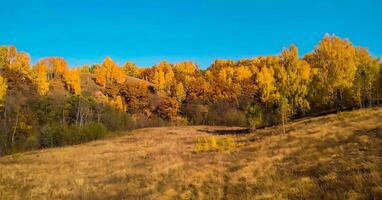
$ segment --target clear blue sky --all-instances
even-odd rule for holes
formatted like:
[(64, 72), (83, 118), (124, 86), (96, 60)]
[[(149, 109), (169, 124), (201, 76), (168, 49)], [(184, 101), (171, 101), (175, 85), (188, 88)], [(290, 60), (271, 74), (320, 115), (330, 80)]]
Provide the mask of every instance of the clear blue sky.
[(120, 64), (130, 60), (141, 66), (150, 66), (162, 60), (173, 62), (184, 60), (192, 60), (204, 68), (217, 58), (234, 59), (270, 54), (277, 54), (291, 43), (297, 44), (301, 55), (312, 50), (325, 33), (333, 33), (344, 38), (348, 38), (356, 45), (368, 46), (373, 55), (382, 56), (382, 0), (323, 0), (319, 1), (297, 0), (265, 0), (261, 1), (251, 0), (140, 0), (55, 0), (0, 0), (0, 44), (14, 44), (19, 50), (29, 52), (34, 63), (41, 58), (49, 56), (60, 56), (66, 58), (71, 66), (101, 62), (106, 55), (110, 56)]

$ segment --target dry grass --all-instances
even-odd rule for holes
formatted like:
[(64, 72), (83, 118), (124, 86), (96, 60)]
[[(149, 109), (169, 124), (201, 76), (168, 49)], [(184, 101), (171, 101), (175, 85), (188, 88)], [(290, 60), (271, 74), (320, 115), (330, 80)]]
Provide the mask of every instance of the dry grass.
[[(213, 127), (206, 126), (154, 128), (136, 130), (123, 136), (76, 146), (29, 152), (0, 158), (0, 199), (382, 199), (382, 108), (362, 110), (297, 121), (287, 125), (287, 134), (283, 135), (277, 126), (250, 133), (237, 128)], [(214, 133), (219, 146), (219, 141), (234, 140), (235, 148), (215, 148), (211, 151), (194, 152), (199, 137), (209, 137)]]

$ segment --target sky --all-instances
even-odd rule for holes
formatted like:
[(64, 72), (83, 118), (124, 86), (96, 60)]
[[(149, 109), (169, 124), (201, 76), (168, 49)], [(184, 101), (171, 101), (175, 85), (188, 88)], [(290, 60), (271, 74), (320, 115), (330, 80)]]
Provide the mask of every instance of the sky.
[(374, 56), (382, 56), (382, 0), (324, 0), (318, 1), (296, 0), (184, 0), (25, 0), (0, 0), (0, 45), (15, 45), (19, 51), (29, 52), (33, 63), (44, 57), (55, 56), (64, 57), (72, 67), (87, 64), (100, 63), (108, 55), (120, 65), (129, 60), (140, 66), (151, 66), (164, 59), (173, 63), (183, 61), (194, 61), (202, 68), (206, 68), (216, 59), (234, 59), (249, 58), (261, 55), (276, 55), (284, 48), (293, 43), (298, 47), (300, 57), (312, 50), (326, 32), (344, 38), (348, 38), (354, 45), (367, 47)]

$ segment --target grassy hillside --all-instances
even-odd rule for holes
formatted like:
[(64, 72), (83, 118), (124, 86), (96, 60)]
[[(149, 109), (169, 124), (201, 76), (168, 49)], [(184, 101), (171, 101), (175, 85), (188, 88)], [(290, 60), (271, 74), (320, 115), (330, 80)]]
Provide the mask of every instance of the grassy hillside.
[(355, 111), (301, 120), (286, 125), (287, 134), (281, 134), (280, 127), (272, 127), (249, 133), (245, 129), (235, 128), (199, 126), (190, 127), (177, 127), (151, 128), (136, 130), (119, 137), (111, 138), (82, 145), (29, 152), (0, 158), (0, 199), (374, 199), (382, 199), (382, 108)]

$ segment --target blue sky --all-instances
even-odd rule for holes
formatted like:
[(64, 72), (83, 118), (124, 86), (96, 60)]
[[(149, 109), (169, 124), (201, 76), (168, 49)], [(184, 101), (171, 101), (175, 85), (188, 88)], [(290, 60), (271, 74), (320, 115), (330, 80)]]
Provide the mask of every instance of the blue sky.
[(292, 43), (296, 44), (301, 55), (312, 50), (325, 33), (333, 33), (344, 38), (348, 38), (356, 45), (367, 46), (374, 56), (382, 56), (382, 0), (323, 0), (319, 1), (295, 0), (270, 0), (266, 1), (246, 0), (159, 0), (47, 0), (6, 0), (0, 0), (0, 45), (14, 44), (20, 50), (29, 52), (34, 63), (42, 57), (55, 56), (64, 57), (71, 66), (101, 62), (105, 56), (110, 56), (121, 65), (128, 59), (142, 66), (150, 66), (162, 60), (173, 62), (193, 60), (205, 69), (214, 59), (238, 59), (270, 54), (275, 55)]

